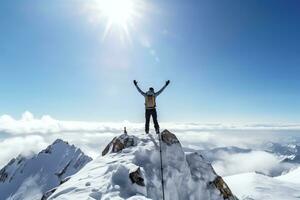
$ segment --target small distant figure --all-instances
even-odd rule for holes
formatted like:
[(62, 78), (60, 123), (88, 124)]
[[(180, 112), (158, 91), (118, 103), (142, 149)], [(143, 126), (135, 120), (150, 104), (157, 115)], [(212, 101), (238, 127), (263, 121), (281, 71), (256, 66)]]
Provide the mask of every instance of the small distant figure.
[(150, 118), (152, 115), (155, 130), (158, 135), (159, 133), (159, 125), (157, 120), (156, 101), (156, 97), (169, 85), (170, 81), (171, 80), (166, 81), (165, 85), (157, 92), (154, 91), (154, 88), (150, 87), (148, 91), (147, 92), (143, 92), (139, 87), (136, 80), (133, 80), (134, 84), (139, 92), (145, 97), (145, 110), (146, 108), (145, 115), (145, 120), (146, 118), (145, 125), (145, 131), (148, 135), (149, 131), (149, 126)]
[(127, 131), (125, 126), (124, 129), (124, 134), (127, 135)]

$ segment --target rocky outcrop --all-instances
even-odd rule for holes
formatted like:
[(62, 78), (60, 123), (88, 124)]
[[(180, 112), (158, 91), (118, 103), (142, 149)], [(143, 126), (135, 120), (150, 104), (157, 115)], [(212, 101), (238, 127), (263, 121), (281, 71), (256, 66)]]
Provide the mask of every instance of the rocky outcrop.
[(50, 190), (44, 193), (41, 199), (42, 200), (46, 200), (57, 190), (56, 186), (55, 188), (53, 188)]
[(138, 139), (134, 136), (130, 136), (125, 133), (121, 135), (121, 136), (113, 138), (113, 139), (105, 148), (102, 152), (102, 156), (106, 155), (108, 153), (116, 153), (121, 151), (126, 148), (137, 145), (137, 141)]
[(132, 183), (134, 183), (140, 186), (145, 186), (144, 179), (142, 176), (141, 171), (139, 166), (137, 169), (137, 170), (134, 171), (129, 174), (129, 178), (131, 179)]
[(238, 200), (233, 194), (232, 192), (221, 176), (217, 176), (211, 183), (212, 184), (218, 189), (225, 200)]
[[(121, 151), (126, 148), (137, 145), (138, 139), (137, 137), (130, 135), (127, 134), (127, 132), (117, 137), (114, 137), (112, 141), (108, 144), (102, 152), (102, 156), (103, 156), (109, 153), (116, 153)], [(172, 133), (167, 130), (165, 130), (161, 133), (162, 141), (164, 142), (168, 145), (171, 145), (177, 143), (181, 144), (180, 143), (176, 136)]]
[(170, 145), (178, 143), (180, 144), (180, 143), (176, 136), (174, 136), (176, 135), (172, 133), (167, 130), (164, 130), (161, 134), (162, 141), (166, 143), (168, 145)]

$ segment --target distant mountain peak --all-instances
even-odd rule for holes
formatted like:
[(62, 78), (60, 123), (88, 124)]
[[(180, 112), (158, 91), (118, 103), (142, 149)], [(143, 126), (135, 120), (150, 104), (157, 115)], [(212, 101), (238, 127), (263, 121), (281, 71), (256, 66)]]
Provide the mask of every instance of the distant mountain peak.
[(65, 144), (69, 145), (70, 144), (66, 141), (63, 140), (59, 138), (55, 140), (52, 144), (52, 145), (57, 144)]
[(57, 139), (45, 149), (38, 153), (27, 157), (20, 154), (17, 158), (13, 158), (7, 165), (0, 170), (0, 191), (1, 197), (6, 198), (11, 195), (14, 200), (19, 200), (24, 199), (24, 195), (26, 195), (26, 188), (30, 182), (40, 188), (37, 191), (41, 193), (36, 195), (40, 197), (44, 194), (43, 193), (59, 185), (65, 178), (74, 174), (80, 170), (85, 165), (92, 160), (89, 156), (85, 155), (80, 149), (60, 139)]

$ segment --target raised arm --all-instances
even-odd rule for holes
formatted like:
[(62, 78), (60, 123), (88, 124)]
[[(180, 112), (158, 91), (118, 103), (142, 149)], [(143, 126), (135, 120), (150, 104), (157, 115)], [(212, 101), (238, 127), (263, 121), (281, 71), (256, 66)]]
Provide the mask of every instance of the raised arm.
[(141, 90), (137, 84), (137, 81), (135, 80), (133, 81), (136, 88), (137, 88), (138, 92), (144, 96), (147, 94)]
[(168, 82), (167, 80), (165, 84), (157, 93), (156, 91), (155, 96), (157, 96), (169, 85), (170, 81), (169, 79)]

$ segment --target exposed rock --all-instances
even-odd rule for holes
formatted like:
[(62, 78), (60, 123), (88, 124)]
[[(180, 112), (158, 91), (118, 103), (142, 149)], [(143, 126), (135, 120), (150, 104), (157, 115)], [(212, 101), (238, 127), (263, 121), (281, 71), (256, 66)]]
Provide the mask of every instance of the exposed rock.
[[(42, 200), (47, 200), (57, 189), (57, 187), (56, 187), (54, 188), (53, 188), (48, 191), (44, 193), (41, 199)], [(59, 185), (61, 185), (69, 180), (70, 180), (71, 177), (69, 177), (71, 176), (67, 177), (62, 180), (61, 180)]]
[(129, 176), (132, 182), (132, 183), (136, 183), (136, 184), (141, 186), (145, 186), (144, 179), (141, 174), (140, 167), (138, 167), (136, 171), (130, 173)]
[(168, 145), (171, 145), (176, 143), (180, 143), (176, 136), (174, 136), (176, 135), (172, 133), (165, 129), (161, 134), (162, 140), (164, 142)]
[(44, 153), (49, 154), (51, 154), (52, 151), (51, 146), (47, 146), (49, 147), (46, 149), (45, 149)]
[(112, 152), (118, 152), (125, 148), (125, 145), (122, 141), (117, 138), (113, 143)]
[(23, 161), (27, 159), (23, 156), (21, 155), (20, 154), (17, 158), (17, 162), (18, 160), (17, 164), (19, 164), (23, 162)]
[(137, 142), (137, 138), (134, 136), (127, 135), (127, 133), (123, 134), (118, 137), (113, 138), (113, 139), (105, 148), (102, 152), (102, 156), (103, 156), (110, 152), (115, 153), (119, 152), (124, 149), (132, 146), (136, 146)]
[(108, 144), (102, 152), (102, 156), (106, 155), (108, 153), (113, 142), (116, 138), (115, 136), (112, 141)]
[(6, 173), (6, 169), (4, 168), (0, 170), (0, 182), (5, 182), (6, 178), (7, 180), (8, 174)]
[(220, 192), (224, 199), (227, 200), (227, 199), (230, 200), (237, 200), (237, 199), (233, 194), (226, 183), (225, 182), (221, 176), (217, 176), (213, 182), (212, 183)]
[(11, 159), (7, 165), (11, 165), (17, 160), (14, 158), (12, 159)]
[(44, 194), (41, 199), (42, 200), (46, 200), (55, 192), (57, 188), (54, 188), (50, 190), (45, 193)]
[(58, 177), (60, 180), (61, 178), (65, 173), (67, 170), (69, 166), (73, 160), (70, 160), (63, 169), (59, 172), (55, 173)]
[(67, 177), (61, 180), (59, 185), (60, 185), (68, 181), (68, 179), (69, 181), (71, 177), (69, 177), (71, 176)]

